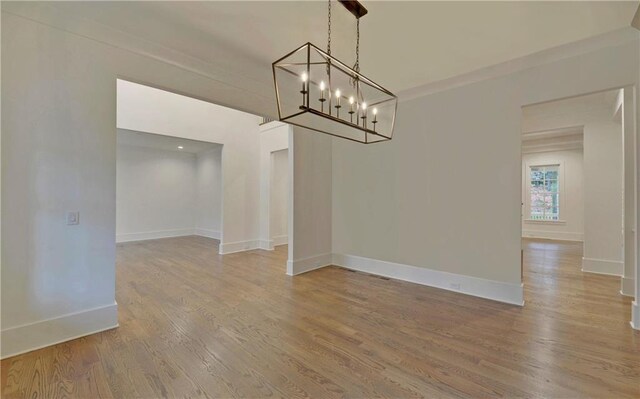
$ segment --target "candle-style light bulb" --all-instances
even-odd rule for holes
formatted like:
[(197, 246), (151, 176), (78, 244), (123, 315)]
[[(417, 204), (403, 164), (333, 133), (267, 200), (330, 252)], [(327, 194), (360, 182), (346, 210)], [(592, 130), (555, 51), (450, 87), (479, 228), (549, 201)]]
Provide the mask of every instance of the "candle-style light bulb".
[(302, 95), (302, 100), (303, 98), (301, 109), (305, 108), (306, 97), (307, 91), (307, 84), (308, 76), (306, 72), (303, 72), (301, 76), (302, 84), (302, 89), (300, 92)]
[(363, 126), (366, 130), (366, 125), (367, 113), (366, 108), (367, 110), (367, 106), (366, 102), (364, 102), (361, 104), (362, 114), (361, 118), (363, 122)]
[(338, 89), (335, 91), (336, 101), (336, 106), (335, 104), (336, 111), (336, 115), (339, 119), (339, 114), (341, 106), (340, 104), (341, 98), (341, 93), (340, 89)]
[(376, 125), (378, 121), (377, 120), (377, 115), (378, 111), (377, 108), (374, 107), (372, 111), (374, 117), (373, 118), (373, 122), (372, 120), (373, 125), (373, 129), (375, 132), (376, 128)]
[(319, 100), (321, 103), (321, 112), (324, 112), (324, 103), (326, 100), (324, 97), (325, 85), (324, 81), (321, 81), (319, 87), (321, 92), (321, 96)]
[(354, 101), (355, 101), (353, 96), (350, 96), (349, 99), (350, 108), (349, 112), (350, 116), (350, 122), (353, 123), (354, 105)]

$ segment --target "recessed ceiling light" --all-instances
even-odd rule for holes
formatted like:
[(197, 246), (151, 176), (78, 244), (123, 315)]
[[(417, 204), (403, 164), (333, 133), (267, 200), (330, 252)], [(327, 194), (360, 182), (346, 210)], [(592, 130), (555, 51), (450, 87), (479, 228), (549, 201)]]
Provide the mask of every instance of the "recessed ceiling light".
[(181, 150), (182, 148), (183, 150), (183, 146), (178, 146), (177, 148)]

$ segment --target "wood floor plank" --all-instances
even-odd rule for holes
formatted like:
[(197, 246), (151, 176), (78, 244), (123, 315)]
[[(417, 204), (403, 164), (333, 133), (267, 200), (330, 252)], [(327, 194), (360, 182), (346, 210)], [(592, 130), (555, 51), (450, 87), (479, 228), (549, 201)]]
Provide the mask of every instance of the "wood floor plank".
[(193, 236), (117, 244), (117, 295), (120, 328), (2, 360), (2, 397), (87, 398), (200, 398), (263, 397), (320, 398), (347, 397), (440, 398), (515, 397), (538, 398), (640, 398), (640, 333), (629, 328), (630, 299), (619, 295), (619, 278), (580, 272), (581, 243), (536, 240), (524, 240), (525, 308), (329, 266), (293, 278), (285, 275), (286, 245), (271, 251), (253, 251), (220, 256), (216, 240)]

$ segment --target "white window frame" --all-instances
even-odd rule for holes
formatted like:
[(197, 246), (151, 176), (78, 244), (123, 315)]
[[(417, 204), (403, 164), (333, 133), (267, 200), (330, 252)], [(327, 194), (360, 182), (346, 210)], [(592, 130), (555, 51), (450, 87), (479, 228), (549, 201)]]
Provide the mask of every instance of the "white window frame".
[[(535, 162), (527, 162), (525, 166), (525, 190), (524, 188), (525, 205), (524, 222), (531, 224), (564, 224), (567, 222), (561, 218), (565, 210), (565, 200), (564, 179), (565, 173), (564, 164), (561, 160), (556, 162), (547, 162), (543, 163)], [(558, 187), (559, 203), (558, 220), (547, 220), (531, 219), (531, 169), (538, 167), (548, 167), (551, 166), (558, 166)]]

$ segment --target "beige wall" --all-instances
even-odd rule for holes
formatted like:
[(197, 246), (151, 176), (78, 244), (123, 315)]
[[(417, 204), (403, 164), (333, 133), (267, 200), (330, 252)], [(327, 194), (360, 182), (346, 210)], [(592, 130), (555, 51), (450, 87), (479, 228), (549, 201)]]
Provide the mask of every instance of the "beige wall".
[(514, 284), (520, 283), (520, 203), (521, 195), (520, 122), (521, 106), (634, 84), (638, 81), (638, 35), (633, 32), (633, 38), (551, 62), (545, 62), (519, 72), (430, 94), (400, 103), (396, 131), (392, 142), (370, 148), (335, 140), (333, 146), (333, 248), (335, 252)]
[(622, 126), (618, 123), (610, 121), (586, 124), (584, 132), (584, 170), (585, 178), (584, 182), (585, 204), (585, 223), (583, 265), (583, 270), (609, 274), (623, 275), (623, 163)]

